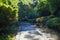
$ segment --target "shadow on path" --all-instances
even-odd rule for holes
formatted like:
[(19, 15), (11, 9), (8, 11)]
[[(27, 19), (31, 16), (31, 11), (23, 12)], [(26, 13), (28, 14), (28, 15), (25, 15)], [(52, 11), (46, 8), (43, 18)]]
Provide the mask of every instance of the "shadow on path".
[(18, 27), (18, 32), (16, 36), (16, 39), (14, 40), (59, 40), (57, 35), (55, 34), (57, 33), (51, 34), (51, 32), (49, 33), (46, 32), (50, 30), (46, 30), (39, 28), (34, 28), (34, 26), (27, 22), (18, 22), (19, 28)]

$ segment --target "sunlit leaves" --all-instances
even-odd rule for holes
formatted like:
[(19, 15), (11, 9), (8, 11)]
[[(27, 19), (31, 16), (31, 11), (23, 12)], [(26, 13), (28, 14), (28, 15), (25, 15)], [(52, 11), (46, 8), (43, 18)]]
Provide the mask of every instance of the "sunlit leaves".
[(19, 0), (8, 0), (10, 1), (12, 6), (14, 7), (18, 7), (17, 6), (19, 2)]
[[(1, 18), (0, 22), (1, 20), (2, 22), (1, 22), (4, 26), (3, 22), (4, 22), (7, 26), (7, 23), (11, 22), (8, 20), (16, 20), (16, 16), (18, 12), (18, 6), (19, 0), (0, 0), (0, 20)], [(9, 5), (9, 3), (10, 3), (10, 4)], [(3, 20), (4, 21), (2, 21), (2, 20)], [(6, 22), (7, 21), (9, 22)]]
[(5, 1), (1, 0), (0, 0), (0, 4), (1, 2), (7, 4), (8, 4), (8, 0), (3, 0)]
[(25, 4), (29, 5), (29, 1), (27, 0), (21, 0), (23, 4)]
[(45, 2), (47, 0), (38, 0), (39, 4), (41, 2)]

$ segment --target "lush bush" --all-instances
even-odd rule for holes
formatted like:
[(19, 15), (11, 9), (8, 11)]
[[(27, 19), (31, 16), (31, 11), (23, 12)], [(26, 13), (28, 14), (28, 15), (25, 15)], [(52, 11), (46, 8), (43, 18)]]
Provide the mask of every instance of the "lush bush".
[(11, 5), (5, 5), (7, 4), (0, 3), (0, 28), (3, 27), (7, 26), (8, 24), (9, 26), (9, 23), (15, 20), (16, 20), (16, 16), (17, 10), (10, 6)]
[(52, 18), (48, 20), (47, 21), (46, 23), (48, 27), (56, 30), (60, 30), (60, 18)]
[[(59, 9), (60, 11), (60, 0), (47, 0), (48, 6), (49, 4), (49, 9), (52, 14)], [(56, 14), (58, 15), (57, 12)]]
[(46, 25), (46, 22), (52, 18), (54, 18), (54, 16), (52, 15), (48, 16), (46, 16), (43, 20), (42, 22)]

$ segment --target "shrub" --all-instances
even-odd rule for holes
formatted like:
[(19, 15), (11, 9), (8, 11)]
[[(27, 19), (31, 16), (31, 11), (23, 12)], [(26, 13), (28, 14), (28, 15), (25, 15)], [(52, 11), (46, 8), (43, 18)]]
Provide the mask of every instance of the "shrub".
[(54, 15), (49, 15), (51, 16), (46, 16), (43, 20), (42, 22), (45, 24), (46, 24), (46, 22), (52, 18), (54, 18)]
[(42, 17), (36, 18), (36, 22), (40, 22), (39, 23), (43, 21), (45, 17), (43, 15)]
[(52, 18), (48, 20), (47, 21), (46, 23), (48, 27), (53, 29), (58, 30), (60, 31), (60, 18)]
[(5, 5), (7, 4), (0, 3), (0, 28), (3, 27), (7, 26), (8, 24), (9, 26), (9, 23), (15, 20), (16, 20), (16, 16), (17, 10), (10, 6), (11, 5)]

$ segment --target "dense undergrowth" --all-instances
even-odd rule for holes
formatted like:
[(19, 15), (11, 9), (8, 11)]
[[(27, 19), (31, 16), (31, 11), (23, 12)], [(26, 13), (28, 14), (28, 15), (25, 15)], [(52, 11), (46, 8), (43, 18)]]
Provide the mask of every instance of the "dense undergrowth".
[(15, 35), (17, 31), (18, 25), (17, 26), (17, 21), (13, 21), (15, 22), (11, 22), (9, 26), (4, 27), (6, 28), (1, 28), (4, 30), (0, 31), (0, 40), (14, 40)]
[(48, 28), (54, 29), (58, 31), (60, 31), (60, 18), (52, 18), (48, 20), (47, 19), (46, 25), (47, 23)]
[(12, 40), (12, 39), (15, 35), (15, 33), (17, 29), (18, 25), (17, 27), (18, 16), (17, 13), (18, 15), (18, 4), (17, 6), (18, 2), (17, 3), (18, 0), (17, 1), (13, 0), (3, 0), (5, 1), (1, 0), (0, 1), (0, 40)]

